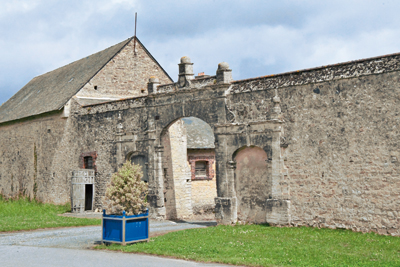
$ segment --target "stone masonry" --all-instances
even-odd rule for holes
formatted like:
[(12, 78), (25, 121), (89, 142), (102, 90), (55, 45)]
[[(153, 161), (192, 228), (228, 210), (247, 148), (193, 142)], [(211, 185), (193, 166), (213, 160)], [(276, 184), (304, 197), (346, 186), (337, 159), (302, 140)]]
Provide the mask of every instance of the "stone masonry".
[[(166, 81), (166, 77), (152, 77), (147, 84), (136, 88), (140, 91), (131, 92), (135, 97), (100, 103), (82, 103), (82, 97), (71, 98), (68, 118), (62, 118), (65, 110), (29, 119), (4, 123), (0, 126), (0, 177), (2, 194), (9, 195), (23, 192), (46, 201), (59, 203), (69, 201), (69, 173), (78, 167), (81, 153), (96, 152), (96, 207), (100, 207), (105, 186), (119, 166), (133, 155), (142, 155), (146, 160), (149, 183), (149, 201), (152, 217), (162, 219), (168, 216), (169, 198), (177, 199), (174, 194), (182, 195), (186, 205), (193, 200), (185, 195), (186, 188), (169, 191), (168, 171), (173, 169), (173, 145), (167, 143), (166, 132), (173, 122), (185, 117), (196, 117), (208, 123), (214, 129), (215, 143), (215, 175), (217, 194), (215, 201), (215, 215), (219, 223), (230, 224), (240, 220), (259, 223), (266, 222), (281, 225), (305, 225), (334, 228), (343, 228), (366, 232), (373, 231), (383, 234), (400, 235), (399, 209), (400, 179), (399, 159), (400, 85), (400, 54), (384, 56), (311, 69), (238, 81), (232, 81), (232, 71), (227, 63), (219, 64), (215, 76), (193, 78), (193, 65), (188, 57), (182, 58), (179, 64), (179, 78), (177, 84)], [(124, 80), (128, 75), (118, 75), (115, 83), (104, 70), (107, 97), (122, 95), (125, 87), (130, 88)], [(186, 176), (187, 159), (179, 159), (178, 162)], [(93, 79), (88, 89), (97, 84), (99, 90), (103, 90), (99, 80)], [(142, 88), (148, 88), (148, 95), (140, 96)], [(158, 74), (147, 71), (147, 79)]]
[[(82, 124), (70, 119), (71, 110), (80, 109), (82, 104), (91, 99), (102, 98), (105, 102), (115, 98), (119, 99), (147, 94), (147, 81), (150, 76), (157, 75), (162, 82), (167, 83), (171, 81), (158, 64), (141, 44), (140, 42), (136, 42), (136, 56), (133, 51), (134, 43), (134, 38), (110, 61), (64, 106), (63, 110), (50, 112), (44, 114), (0, 124), (0, 193), (6, 196), (15, 196), (21, 193), (45, 202), (51, 202), (59, 204), (70, 202), (71, 186), (71, 172), (82, 167), (82, 153), (93, 152), (99, 154), (95, 164), (103, 166), (97, 169), (95, 182), (97, 207), (101, 207), (101, 197), (104, 193), (105, 187), (109, 178), (109, 174), (115, 171), (115, 167), (107, 168), (103, 161), (109, 161), (108, 157), (104, 157), (104, 151), (110, 155), (115, 155), (115, 150), (113, 140), (107, 140), (112, 132), (113, 137), (116, 121), (102, 125), (95, 129), (90, 127), (87, 123)], [(96, 140), (102, 136), (105, 138), (100, 143), (100, 147), (93, 148), (88, 146), (92, 140)], [(77, 135), (81, 130), (88, 139), (82, 143), (77, 142), (82, 136)], [(133, 122), (137, 117), (132, 116), (129, 121)], [(131, 130), (130, 126), (125, 130)], [(128, 87), (129, 91), (123, 90)], [(93, 89), (96, 84), (97, 89)]]
[(150, 76), (157, 76), (161, 84), (163, 84), (171, 82), (170, 78), (163, 73), (163, 71), (157, 63), (148, 54), (143, 46), (138, 42), (136, 42), (136, 51), (134, 51), (134, 40), (127, 44), (123, 50), (121, 51), (105, 66), (80, 90), (76, 96), (79, 98), (85, 98), (114, 99), (129, 98), (147, 95), (147, 83)]

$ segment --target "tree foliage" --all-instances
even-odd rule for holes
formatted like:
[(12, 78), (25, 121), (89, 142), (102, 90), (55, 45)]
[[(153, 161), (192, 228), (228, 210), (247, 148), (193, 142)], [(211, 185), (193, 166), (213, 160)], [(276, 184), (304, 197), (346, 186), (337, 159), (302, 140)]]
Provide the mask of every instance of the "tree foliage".
[(117, 214), (121, 215), (124, 209), (127, 215), (139, 214), (140, 213), (145, 212), (147, 205), (147, 200), (146, 200), (148, 189), (148, 184), (141, 180), (143, 173), (140, 166), (127, 161), (126, 161), (118, 171), (112, 175), (110, 184), (107, 186), (104, 204), (106, 210), (108, 214)]

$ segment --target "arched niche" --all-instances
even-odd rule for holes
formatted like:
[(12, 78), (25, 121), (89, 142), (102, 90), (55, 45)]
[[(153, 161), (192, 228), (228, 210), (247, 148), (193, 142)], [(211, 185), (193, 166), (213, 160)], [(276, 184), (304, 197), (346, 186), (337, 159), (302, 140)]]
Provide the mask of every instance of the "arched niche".
[(145, 153), (135, 152), (131, 152), (127, 154), (126, 159), (127, 160), (128, 160), (132, 163), (133, 163), (142, 167), (143, 177), (142, 176), (142, 181), (148, 182), (148, 168), (147, 157), (143, 154)]
[(272, 181), (271, 160), (266, 151), (258, 146), (246, 146), (237, 150), (233, 155), (233, 159), (236, 163), (235, 176), (235, 189), (238, 203), (237, 214), (238, 221), (244, 221), (258, 223), (266, 223), (267, 207), (267, 200), (271, 198)]

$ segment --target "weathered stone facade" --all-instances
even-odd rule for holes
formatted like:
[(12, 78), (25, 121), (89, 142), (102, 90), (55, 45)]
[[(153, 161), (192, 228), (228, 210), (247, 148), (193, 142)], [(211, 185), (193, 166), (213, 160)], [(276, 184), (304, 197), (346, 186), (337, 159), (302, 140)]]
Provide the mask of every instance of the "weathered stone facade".
[(155, 60), (142, 45), (137, 41), (135, 45), (134, 40), (130, 42), (91, 79), (76, 95), (79, 98), (83, 98), (114, 99), (129, 98), (147, 95), (147, 83), (150, 76), (157, 76), (161, 84), (170, 83), (171, 79), (163, 73), (164, 72)]
[[(0, 191), (3, 195), (10, 196), (16, 196), (19, 194), (23, 194), (32, 198), (36, 197), (39, 201), (64, 203), (69, 200), (69, 189), (68, 176), (55, 171), (55, 158), (58, 152), (57, 148), (62, 140), (67, 120), (61, 117), (62, 112), (54, 112), (56, 113), (38, 116), (32, 120), (22, 120), (18, 122), (3, 124), (0, 130)], [(60, 202), (59, 195), (64, 195)]]
[[(0, 124), (0, 193), (7, 196), (14, 196), (21, 193), (36, 198), (41, 201), (62, 204), (70, 201), (71, 189), (71, 172), (83, 167), (82, 155), (86, 153), (96, 153), (95, 164), (103, 167), (96, 168), (95, 191), (96, 195), (95, 199), (96, 207), (101, 207), (101, 198), (104, 194), (105, 187), (109, 179), (108, 175), (116, 170), (116, 167), (109, 167), (104, 162), (109, 160), (108, 156), (115, 154), (114, 144), (116, 121), (111, 121), (106, 118), (108, 124), (102, 125), (95, 129), (90, 127), (90, 119), (82, 123), (71, 120), (70, 116), (73, 110), (80, 109), (82, 104), (94, 102), (105, 102), (111, 99), (133, 97), (140, 95), (147, 95), (147, 81), (150, 76), (158, 75), (159, 79), (164, 83), (172, 81), (139, 41), (136, 42), (136, 55), (133, 50), (134, 44), (134, 38), (132, 38), (110, 59), (90, 81), (84, 84), (81, 90), (65, 104), (63, 109), (21, 119), (8, 121)], [(135, 119), (139, 119), (138, 114), (134, 114), (127, 122), (126, 130), (134, 130)], [(82, 131), (87, 139), (80, 142), (82, 136), (76, 135)], [(92, 146), (92, 140), (97, 143), (97, 137), (101, 141), (99, 146)], [(94, 82), (98, 86), (96, 91), (93, 86)], [(68, 84), (75, 80), (70, 78)], [(104, 153), (111, 153), (106, 157)], [(97, 53), (101, 57), (102, 52)], [(129, 90), (124, 91), (127, 86)]]
[(164, 183), (165, 191), (164, 198), (166, 209), (167, 218), (172, 219), (187, 219), (191, 218), (193, 214), (192, 203), (192, 186), (190, 178), (190, 168), (187, 161), (187, 134), (182, 120), (178, 120), (168, 127), (164, 137), (162, 137), (165, 157), (163, 166), (164, 165), (168, 164), (168, 167), (163, 167), (164, 175)]
[[(188, 186), (171, 190), (168, 170), (173, 170), (173, 146), (167, 132), (173, 122), (185, 117), (196, 117), (208, 123), (214, 129), (215, 143), (215, 174), (217, 194), (215, 201), (216, 220), (221, 223), (232, 223), (240, 221), (286, 225), (308, 225), (335, 228), (346, 228), (358, 231), (375, 231), (382, 234), (400, 235), (399, 210), (400, 179), (398, 142), (399, 138), (400, 54), (385, 56), (312, 69), (233, 82), (230, 67), (224, 62), (218, 66), (217, 75), (194, 79), (190, 59), (184, 57), (179, 65), (179, 79), (177, 83), (159, 85), (160, 77), (151, 79), (147, 87), (149, 95), (103, 103), (79, 105), (75, 98), (71, 100), (69, 119), (61, 119), (60, 112), (31, 120), (3, 124), (1, 128), (1, 187), (4, 194), (14, 193), (16, 184), (30, 194), (36, 182), (39, 197), (45, 201), (68, 200), (69, 172), (79, 167), (79, 158), (82, 153), (96, 152), (96, 207), (100, 207), (105, 185), (119, 166), (134, 155), (145, 157), (149, 186), (149, 200), (153, 217), (165, 218), (173, 205), (167, 201), (180, 194), (189, 201), (196, 201), (187, 195)], [(45, 119), (54, 117), (50, 122), (58, 126), (53, 135), (48, 135)], [(177, 159), (184, 173), (190, 176), (187, 159)], [(37, 133), (38, 141), (28, 142), (31, 132)], [(125, 76), (121, 75), (122, 82), (106, 84), (113, 90), (114, 84), (122, 84)], [(35, 156), (38, 150), (47, 151), (47, 155)], [(115, 85), (115, 92), (125, 87)], [(48, 170), (46, 160), (53, 167)]]

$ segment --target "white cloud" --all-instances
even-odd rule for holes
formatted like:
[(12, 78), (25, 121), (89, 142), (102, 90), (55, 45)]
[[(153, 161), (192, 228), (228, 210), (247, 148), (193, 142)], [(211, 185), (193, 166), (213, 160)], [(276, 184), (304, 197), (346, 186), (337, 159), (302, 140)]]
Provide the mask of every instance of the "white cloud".
[(169, 72), (173, 79), (177, 79), (177, 65), (181, 56), (187, 55), (193, 59), (195, 73), (204, 71), (208, 74), (215, 74), (218, 62), (227, 61), (233, 70), (234, 79), (240, 79), (312, 67), (396, 52), (400, 50), (400, 17), (396, 15), (400, 7), (400, 1), (387, 0), (383, 3), (370, 0), (338, 1), (294, 1), (284, 0), (275, 2), (256, 0), (243, 1), (239, 0), (170, 1), (102, 0), (97, 1), (81, 0), (58, 1), (22, 0), (7, 1), (1, 0), (0, 17), (0, 103), (7, 99), (33, 77), (81, 58), (117, 43), (133, 35), (134, 29), (134, 13), (138, 11), (138, 36), (164, 68)]
[(24, 13), (28, 12), (32, 10), (38, 6), (40, 2), (40, 0), (12, 0), (14, 1), (9, 1), (2, 3), (1, 4), (0, 14), (0, 18), (6, 14), (15, 13)]

